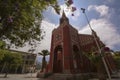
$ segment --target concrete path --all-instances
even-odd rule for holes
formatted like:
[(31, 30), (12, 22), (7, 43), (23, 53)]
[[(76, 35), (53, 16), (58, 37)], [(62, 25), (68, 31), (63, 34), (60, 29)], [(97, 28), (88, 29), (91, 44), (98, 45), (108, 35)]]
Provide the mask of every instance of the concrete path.
[[(52, 79), (48, 79), (36, 78), (36, 73), (31, 73), (33, 74), (29, 73), (27, 74), (8, 74), (8, 77), (7, 78), (3, 78), (4, 76), (4, 74), (0, 74), (0, 80), (50, 80)], [(112, 80), (120, 80), (120, 72), (111, 76), (113, 77)], [(98, 79), (88, 79), (91, 80), (100, 80)]]

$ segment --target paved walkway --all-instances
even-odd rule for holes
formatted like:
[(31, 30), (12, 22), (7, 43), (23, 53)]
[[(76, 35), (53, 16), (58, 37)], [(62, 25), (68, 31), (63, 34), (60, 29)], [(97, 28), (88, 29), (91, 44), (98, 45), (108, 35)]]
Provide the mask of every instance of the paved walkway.
[[(120, 80), (120, 72), (117, 73), (113, 75), (111, 75), (112, 79), (113, 80)], [(98, 79), (88, 79), (91, 80), (100, 80)], [(108, 78), (107, 80), (109, 80)]]
[[(0, 74), (0, 80), (52, 80), (50, 79), (46, 79), (36, 78), (36, 73), (31, 73), (33, 74), (29, 73), (27, 74), (8, 74), (8, 77), (7, 78), (3, 78), (4, 76), (4, 74)], [(113, 77), (112, 80), (120, 80), (120, 72), (114, 75), (111, 76)], [(97, 79), (88, 79), (91, 80), (99, 80)], [(118, 77), (119, 77), (119, 78), (118, 79)]]
[(7, 78), (3, 78), (4, 76), (4, 74), (0, 74), (0, 80), (41, 80), (37, 78), (36, 79), (36, 74), (34, 73), (30, 74), (32, 73), (27, 73), (29, 74), (8, 74), (8, 77)]

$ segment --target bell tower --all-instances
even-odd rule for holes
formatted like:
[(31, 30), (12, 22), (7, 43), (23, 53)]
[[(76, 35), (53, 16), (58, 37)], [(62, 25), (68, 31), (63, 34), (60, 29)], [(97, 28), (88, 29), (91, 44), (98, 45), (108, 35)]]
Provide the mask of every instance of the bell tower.
[(78, 72), (76, 73), (82, 72), (81, 63), (82, 65), (81, 61), (82, 61), (79, 43), (78, 31), (69, 24), (69, 20), (66, 16), (64, 12), (63, 11), (62, 17), (60, 19), (60, 23), (59, 27), (53, 30), (52, 33), (51, 45), (50, 56), (49, 68), (49, 72), (56, 73), (74, 73)]

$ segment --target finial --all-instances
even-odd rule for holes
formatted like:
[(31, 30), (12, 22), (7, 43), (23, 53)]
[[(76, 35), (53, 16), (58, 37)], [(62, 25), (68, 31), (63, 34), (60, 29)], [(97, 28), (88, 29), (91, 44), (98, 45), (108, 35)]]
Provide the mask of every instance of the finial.
[(62, 17), (66, 17), (66, 15), (63, 9)]
[(65, 13), (63, 9), (62, 17), (60, 19), (60, 24), (64, 23), (64, 22), (69, 24), (69, 22), (68, 18), (67, 18)]

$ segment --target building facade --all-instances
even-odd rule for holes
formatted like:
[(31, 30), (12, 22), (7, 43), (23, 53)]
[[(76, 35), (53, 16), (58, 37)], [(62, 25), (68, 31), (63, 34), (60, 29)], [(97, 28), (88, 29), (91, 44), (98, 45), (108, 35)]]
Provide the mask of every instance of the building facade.
[[(95, 68), (94, 64), (92, 63), (86, 55), (90, 53), (91, 52), (96, 52), (99, 50), (97, 50), (95, 41), (93, 37), (94, 34), (96, 38), (96, 41), (97, 39), (99, 45), (101, 46), (99, 47), (103, 47), (106, 46), (102, 43), (94, 30), (93, 31), (91, 35), (81, 34), (79, 34), (77, 30), (69, 24), (69, 20), (66, 16), (64, 12), (63, 11), (62, 17), (60, 19), (60, 23), (59, 27), (53, 30), (52, 35), (51, 44), (50, 57), (50, 61), (48, 65), (48, 70), (47, 70), (48, 72), (57, 73), (84, 73), (93, 72)], [(109, 61), (106, 57), (106, 60), (108, 60), (109, 65), (112, 65), (112, 67), (111, 69), (115, 68), (113, 67), (114, 63), (111, 64), (110, 59)], [(112, 59), (111, 61), (113, 61)]]
[(35, 62), (37, 54), (24, 52), (23, 51), (9, 50), (10, 51), (14, 53), (14, 52), (18, 52), (17, 53), (22, 55), (22, 62), (23, 60), (22, 64), (19, 65), (21, 66), (18, 66), (16, 73), (25, 73), (34, 72), (36, 67), (36, 63)]

